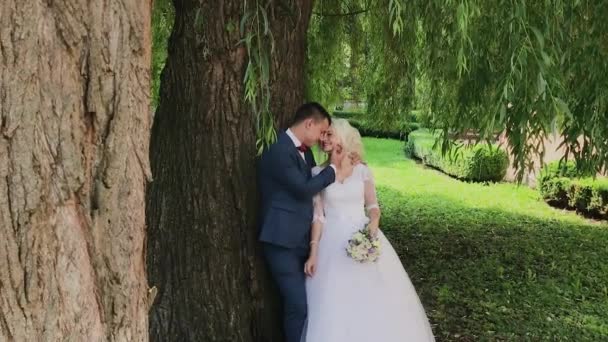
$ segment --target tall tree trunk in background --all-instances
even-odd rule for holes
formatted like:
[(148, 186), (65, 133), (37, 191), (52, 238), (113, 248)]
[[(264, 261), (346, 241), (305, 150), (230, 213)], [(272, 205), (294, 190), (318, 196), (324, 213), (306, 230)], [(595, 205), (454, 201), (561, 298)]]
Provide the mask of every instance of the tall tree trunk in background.
[(114, 0), (96, 1), (40, 1), (4, 0), (0, 3), (0, 341), (147, 341), (147, 285), (145, 271), (145, 185), (149, 176), (148, 149), (149, 134), (150, 2)]
[(297, 108), (304, 102), (305, 88), (305, 73), (307, 30), (312, 11), (313, 0), (297, 0), (283, 1), (277, 0), (271, 12), (271, 28), (274, 38), (276, 52), (271, 61), (271, 90), (272, 96), (271, 109), (279, 129), (287, 129), (291, 122)]
[[(281, 322), (276, 303), (277, 294), (273, 288), (259, 252), (256, 218), (257, 202), (255, 165), (256, 149), (255, 119), (244, 99), (243, 81), (248, 58), (245, 46), (237, 44), (241, 38), (238, 27), (244, 14), (243, 1), (217, 1), (175, 0), (176, 17), (161, 87), (161, 102), (155, 117), (152, 133), (151, 156), (154, 181), (148, 189), (147, 205), (149, 282), (160, 290), (150, 317), (150, 338), (156, 341), (283, 341), (280, 330)], [(273, 110), (278, 123), (283, 126), (303, 99), (304, 90), (303, 77), (305, 34), (312, 7), (311, 1), (282, 1), (281, 6), (273, 4), (269, 7), (269, 17), (277, 47), (272, 58), (273, 84)]]

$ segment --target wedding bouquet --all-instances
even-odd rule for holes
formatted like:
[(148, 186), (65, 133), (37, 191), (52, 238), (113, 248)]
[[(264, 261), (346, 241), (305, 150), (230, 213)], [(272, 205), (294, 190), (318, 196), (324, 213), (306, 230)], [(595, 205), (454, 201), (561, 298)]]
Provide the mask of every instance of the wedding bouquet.
[(376, 237), (372, 236), (369, 230), (366, 228), (356, 232), (348, 242), (348, 246), (346, 248), (347, 255), (357, 262), (364, 263), (377, 261), (380, 255), (381, 247), (380, 240)]

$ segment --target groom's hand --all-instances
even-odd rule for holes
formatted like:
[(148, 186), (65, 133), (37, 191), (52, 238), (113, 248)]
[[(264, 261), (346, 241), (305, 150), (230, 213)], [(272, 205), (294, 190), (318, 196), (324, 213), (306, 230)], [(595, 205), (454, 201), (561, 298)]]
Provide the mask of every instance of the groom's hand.
[(352, 175), (354, 169), (357, 164), (353, 164), (352, 160), (349, 158), (343, 158), (341, 166), (339, 172), (339, 178), (341, 182), (343, 181)]
[(361, 164), (365, 165), (367, 164), (363, 161), (362, 161), (361, 157), (358, 153), (354, 152), (350, 152), (348, 157), (351, 161), (352, 164), (356, 166), (356, 165)]
[(337, 144), (332, 152), (330, 161), (332, 165), (336, 167), (336, 182), (342, 182), (351, 175), (354, 167), (351, 160), (347, 155), (346, 151), (341, 144)]

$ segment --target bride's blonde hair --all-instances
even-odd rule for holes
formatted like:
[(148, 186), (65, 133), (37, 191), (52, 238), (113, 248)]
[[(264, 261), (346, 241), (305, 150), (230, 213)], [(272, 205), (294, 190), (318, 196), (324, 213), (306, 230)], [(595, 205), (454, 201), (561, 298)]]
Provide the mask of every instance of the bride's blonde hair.
[(354, 152), (358, 154), (360, 158), (363, 158), (364, 151), (361, 136), (358, 130), (351, 126), (348, 120), (340, 118), (332, 118), (332, 122), (331, 126), (334, 130), (334, 134), (338, 135), (342, 141), (342, 145), (346, 152), (347, 153)]

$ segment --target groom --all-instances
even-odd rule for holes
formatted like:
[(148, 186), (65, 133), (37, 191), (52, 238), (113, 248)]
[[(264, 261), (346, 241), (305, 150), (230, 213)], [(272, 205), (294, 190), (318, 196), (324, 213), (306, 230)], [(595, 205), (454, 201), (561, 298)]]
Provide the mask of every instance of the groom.
[(316, 164), (310, 147), (315, 146), (325, 134), (331, 123), (331, 117), (319, 103), (305, 103), (297, 110), (291, 126), (286, 132), (280, 133), (277, 141), (264, 151), (259, 161), (258, 168), (259, 185), (261, 197), (261, 231), (259, 239), (263, 244), (263, 251), (273, 277), (278, 285), (284, 304), (284, 328), (287, 342), (300, 342), (301, 337), (307, 317), (307, 304), (305, 284), (304, 264), (309, 254), (310, 232), (313, 215), (312, 197), (336, 180), (336, 165), (341, 165), (344, 153), (333, 153), (329, 165), (319, 175), (312, 177), (311, 170)]

